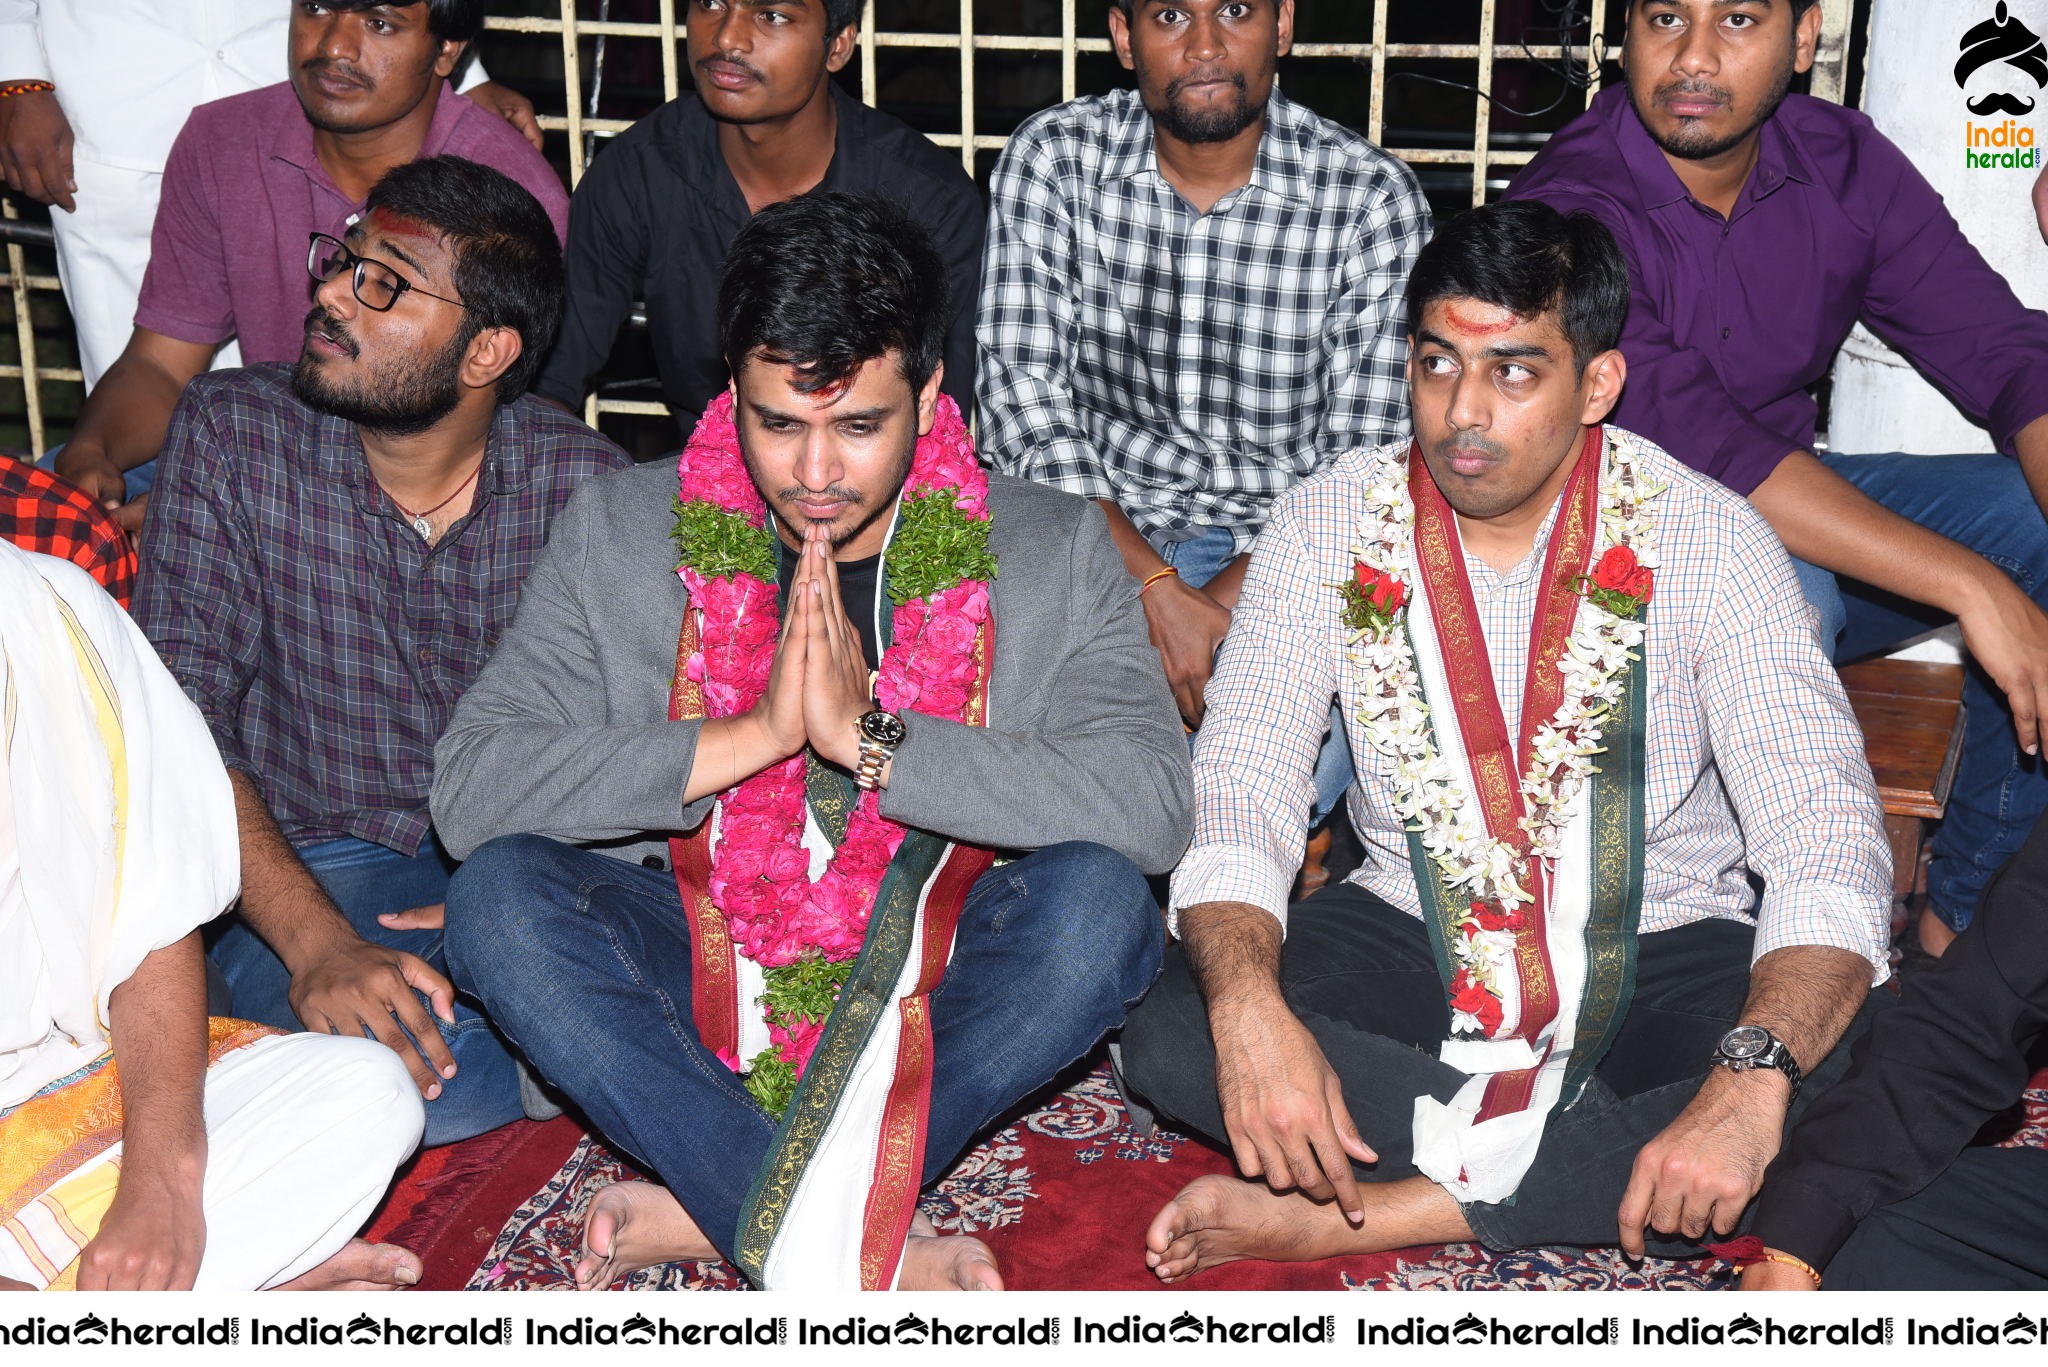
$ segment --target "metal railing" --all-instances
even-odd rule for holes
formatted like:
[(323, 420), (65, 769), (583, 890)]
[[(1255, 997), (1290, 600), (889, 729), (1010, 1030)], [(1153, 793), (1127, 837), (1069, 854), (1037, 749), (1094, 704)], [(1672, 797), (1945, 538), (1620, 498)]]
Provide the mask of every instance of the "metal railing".
[[(1506, 0), (1482, 0), (1472, 42), (1389, 42), (1391, 12), (1432, 7), (1440, 0), (1354, 0), (1360, 33), (1356, 41), (1296, 43), (1294, 57), (1351, 59), (1369, 85), (1365, 135), (1377, 144), (1384, 144), (1388, 63), (1417, 59), (1455, 59), (1476, 64), (1475, 87), (1492, 91), (1498, 62), (1583, 63), (1587, 101), (1601, 82), (1601, 49), (1592, 39), (1606, 31), (1610, 12), (1619, 13), (1624, 0), (1587, 0), (1584, 39), (1563, 47), (1497, 41), (1497, 20)], [(1006, 138), (977, 131), (976, 56), (985, 53), (1058, 54), (1060, 100), (1080, 96), (1077, 58), (1111, 51), (1107, 37), (1081, 37), (1076, 11), (1086, 5), (1092, 26), (1101, 22), (1102, 0), (1059, 0), (1058, 34), (977, 32), (974, 0), (958, 0), (958, 26), (951, 32), (905, 32), (878, 28), (877, 0), (865, 0), (857, 67), (860, 95), (870, 105), (878, 101), (877, 54), (890, 49), (958, 50), (959, 58), (959, 133), (931, 135), (937, 145), (957, 148), (971, 176), (978, 153), (1000, 149)], [(582, 58), (583, 40), (596, 37), (653, 40), (659, 44), (662, 98), (674, 99), (683, 87), (681, 0), (659, 0), (656, 21), (606, 21), (579, 17), (577, 0), (560, 0), (559, 18), (494, 16), (486, 21), (492, 32), (559, 36), (564, 92), (562, 112), (542, 111), (542, 128), (566, 132), (571, 187), (584, 172), (586, 134), (609, 135), (631, 125), (585, 115), (587, 85)], [(39, 366), (31, 306), (36, 293), (59, 290), (55, 274), (30, 274), (26, 248), (47, 244), (49, 229), (20, 221), (14, 204), (8, 201), (0, 231), (6, 242), (7, 285), (13, 309), (19, 360), (0, 366), (0, 381), (21, 384), (29, 444), (39, 457), (46, 445), (46, 386), (83, 384), (80, 370)], [(1524, 164), (1535, 154), (1531, 148), (1499, 146), (1487, 98), (1479, 98), (1468, 145), (1447, 147), (1387, 146), (1387, 150), (1416, 166), (1470, 167), (1471, 203), (1484, 203), (1491, 172)], [(1816, 95), (1840, 102), (1848, 84), (1853, 5), (1831, 2), (1823, 5), (1823, 32), (1810, 90)], [(595, 424), (600, 414), (666, 415), (663, 403), (591, 396), (585, 416)]]

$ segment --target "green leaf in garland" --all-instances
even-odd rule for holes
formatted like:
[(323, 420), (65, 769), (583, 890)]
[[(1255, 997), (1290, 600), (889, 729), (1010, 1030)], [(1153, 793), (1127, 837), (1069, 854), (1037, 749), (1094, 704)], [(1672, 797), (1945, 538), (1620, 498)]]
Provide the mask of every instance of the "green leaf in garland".
[(747, 1090), (770, 1114), (781, 1117), (793, 1098), (798, 1079), (794, 1066), (779, 1057), (772, 1047), (756, 1055), (749, 1065), (743, 1081)]
[(790, 1028), (799, 1020), (824, 1020), (833, 1008), (839, 991), (850, 975), (855, 960), (829, 962), (813, 952), (789, 965), (768, 969), (764, 974), (765, 989), (759, 1000), (776, 1022)]
[(755, 526), (743, 517), (703, 501), (684, 502), (679, 496), (674, 502), (675, 523), (672, 535), (678, 547), (679, 563), (710, 579), (746, 573), (771, 584), (776, 578), (776, 567), (772, 534), (764, 528)]
[(989, 523), (969, 517), (955, 506), (953, 491), (942, 490), (905, 496), (901, 503), (896, 530), (887, 553), (887, 588), (892, 603), (899, 606), (915, 598), (927, 597), (967, 580), (994, 580), (997, 563), (988, 549)]

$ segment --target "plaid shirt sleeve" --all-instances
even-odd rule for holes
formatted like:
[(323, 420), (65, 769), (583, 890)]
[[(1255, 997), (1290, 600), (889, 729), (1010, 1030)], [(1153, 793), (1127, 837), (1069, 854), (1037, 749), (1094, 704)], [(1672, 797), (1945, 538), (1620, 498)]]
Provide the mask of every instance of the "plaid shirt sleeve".
[(1325, 609), (1335, 599), (1326, 583), (1332, 576), (1311, 548), (1298, 492), (1282, 498), (1258, 539), (1206, 697), (1207, 707), (1194, 750), (1196, 828), (1193, 844), (1170, 881), (1169, 928), (1177, 936), (1181, 910), (1208, 902), (1241, 902), (1262, 908), (1285, 926), (1291, 889), (1300, 865), (1314, 792), (1313, 771), (1338, 686), (1335, 614)]
[(1080, 150), (1058, 138), (1051, 122), (1028, 124), (1009, 141), (993, 173), (978, 313), (978, 391), (983, 448), (993, 466), (1004, 473), (1041, 482), (1091, 499), (1114, 499), (1115, 493), (1075, 404), (1068, 368), (1078, 342), (1078, 304), (1071, 210), (1062, 197), (1060, 177), (1077, 173)]
[(1745, 504), (1729, 509), (1735, 525), (1700, 529), (1721, 558), (1718, 601), (1702, 636), (1695, 685), (1706, 737), (1741, 831), (1747, 864), (1766, 886), (1758, 910), (1753, 959), (1788, 946), (1827, 946), (1860, 954), (1873, 965), (1873, 986), (1887, 977), (1891, 872), (1881, 820), (1883, 810), (1865, 754), (1864, 739), (1837, 674), (1820, 646), (1813, 613), (1800, 591), (1788, 556), (1758, 515)]
[(1330, 393), (1317, 446), (1326, 461), (1347, 451), (1406, 440), (1409, 434), (1409, 397), (1407, 381), (1406, 282), (1416, 258), (1431, 233), (1431, 214), (1411, 170), (1388, 157), (1384, 192), (1362, 220), (1356, 249), (1344, 263), (1326, 327), (1328, 371), (1339, 378)]
[(244, 696), (256, 674), (263, 629), (261, 585), (243, 550), (256, 541), (232, 495), (238, 486), (229, 445), (188, 390), (175, 411), (165, 443), (148, 517), (149, 535), (143, 539), (135, 615), (143, 631), (206, 720), (226, 766), (256, 772), (243, 750), (235, 727)]
[(0, 457), (0, 534), (20, 548), (68, 560), (88, 572), (124, 608), (129, 607), (134, 588), (136, 554), (129, 536), (87, 493), (68, 482), (23, 461)]

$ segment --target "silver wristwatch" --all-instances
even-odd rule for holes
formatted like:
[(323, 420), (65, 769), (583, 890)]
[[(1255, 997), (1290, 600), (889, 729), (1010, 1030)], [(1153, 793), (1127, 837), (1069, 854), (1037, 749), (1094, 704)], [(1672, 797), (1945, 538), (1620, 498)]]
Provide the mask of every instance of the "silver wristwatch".
[(1791, 1097), (1796, 1098), (1803, 1081), (1802, 1072), (1785, 1044), (1764, 1027), (1753, 1025), (1740, 1025), (1723, 1035), (1710, 1058), (1710, 1064), (1740, 1071), (1763, 1068), (1775, 1068), (1786, 1076), (1791, 1086)]
[(903, 721), (897, 714), (876, 708), (861, 715), (855, 723), (858, 741), (858, 760), (854, 775), (857, 786), (864, 791), (871, 791), (879, 787), (881, 773), (907, 735)]

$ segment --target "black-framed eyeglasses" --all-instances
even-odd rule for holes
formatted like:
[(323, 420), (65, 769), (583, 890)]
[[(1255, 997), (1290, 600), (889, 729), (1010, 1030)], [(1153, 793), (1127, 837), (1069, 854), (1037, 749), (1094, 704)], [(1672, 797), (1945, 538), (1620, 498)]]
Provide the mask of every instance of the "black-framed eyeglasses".
[(325, 283), (351, 268), (353, 297), (365, 307), (378, 312), (390, 310), (404, 293), (409, 291), (465, 309), (463, 302), (430, 292), (408, 280), (381, 262), (360, 256), (346, 247), (343, 242), (327, 234), (314, 232), (309, 234), (308, 273), (315, 282)]

